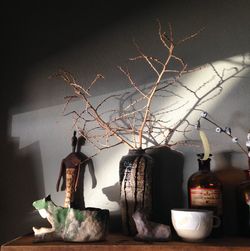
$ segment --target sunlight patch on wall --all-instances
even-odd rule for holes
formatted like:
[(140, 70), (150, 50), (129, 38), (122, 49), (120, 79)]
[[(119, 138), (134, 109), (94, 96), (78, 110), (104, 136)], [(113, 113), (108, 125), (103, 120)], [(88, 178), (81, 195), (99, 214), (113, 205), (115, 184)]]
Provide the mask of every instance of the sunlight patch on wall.
[[(246, 65), (249, 64), (249, 55), (243, 56), (239, 55), (234, 57), (219, 61), (209, 64), (194, 72), (187, 74), (181, 78), (179, 83), (173, 86), (171, 90), (173, 94), (164, 98), (158, 98), (155, 103), (154, 111), (162, 111), (159, 115), (159, 119), (169, 121), (165, 124), (172, 127), (176, 125), (188, 114), (187, 120), (192, 124), (195, 124), (198, 118), (200, 113), (199, 109), (203, 109), (209, 112), (217, 108), (222, 101), (232, 92), (241, 87), (242, 78), (250, 73)], [(64, 192), (56, 193), (55, 187), (61, 164), (61, 160), (71, 152), (72, 120), (69, 116), (65, 117), (61, 115), (63, 105), (59, 105), (29, 112), (13, 115), (12, 120), (12, 131), (11, 136), (20, 138), (20, 149), (35, 142), (39, 142), (40, 147), (46, 194), (51, 194), (56, 203), (63, 205)], [(97, 186), (92, 189), (90, 174), (87, 167), (85, 175), (85, 196), (86, 206), (107, 208), (114, 212), (119, 210), (119, 191), (117, 191), (117, 187), (119, 167), (119, 159), (128, 152), (127, 146), (120, 146), (102, 152), (94, 158), (95, 173), (97, 180)], [(86, 155), (91, 156), (95, 150), (88, 144), (81, 149)], [(174, 141), (183, 140), (184, 138), (183, 133), (177, 133), (173, 138)], [(93, 97), (91, 100), (96, 104), (108, 95)], [(70, 109), (81, 109), (81, 102), (74, 102)], [(119, 99), (110, 104), (107, 109), (119, 103)], [(159, 135), (159, 141), (165, 140), (163, 135)], [(184, 130), (186, 125), (184, 122), (184, 126), (180, 125), (179, 129)], [(203, 98), (197, 103), (199, 96)], [(104, 194), (103, 188), (106, 188), (106, 193)], [(131, 90), (127, 88), (124, 92)], [(223, 111), (229, 113), (233, 111)], [(190, 110), (194, 111), (189, 114)], [(190, 126), (188, 129), (193, 130)]]

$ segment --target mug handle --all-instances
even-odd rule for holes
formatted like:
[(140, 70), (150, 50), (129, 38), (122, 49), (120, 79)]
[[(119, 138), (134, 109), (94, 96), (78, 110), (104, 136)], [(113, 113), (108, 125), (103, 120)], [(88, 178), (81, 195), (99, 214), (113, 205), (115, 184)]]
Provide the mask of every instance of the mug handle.
[(213, 228), (218, 228), (221, 224), (221, 219), (217, 216), (213, 215), (214, 220), (213, 223)]

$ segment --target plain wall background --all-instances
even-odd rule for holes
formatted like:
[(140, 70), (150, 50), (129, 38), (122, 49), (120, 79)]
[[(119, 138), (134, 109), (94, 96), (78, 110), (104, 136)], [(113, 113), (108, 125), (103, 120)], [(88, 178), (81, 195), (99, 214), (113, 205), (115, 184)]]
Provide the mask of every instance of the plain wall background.
[[(168, 21), (172, 23), (177, 37), (182, 37), (205, 26), (205, 31), (195, 40), (189, 42), (177, 52), (192, 67), (213, 63), (223, 69), (232, 66), (241, 68), (243, 56), (249, 63), (250, 32), (249, 34), (250, 21), (249, 14), (250, 2), (246, 0), (204, 1), (158, 1), (150, 3), (126, 1), (127, 2), (103, 3), (97, 1), (81, 4), (75, 1), (68, 3), (45, 3), (41, 0), (34, 3), (11, 3), (1, 8), (3, 18), (2, 53), (1, 96), (1, 121), (0, 125), (1, 145), (1, 164), (0, 187), (1, 192), (0, 213), (1, 217), (0, 230), (0, 242), (2, 243), (17, 236), (31, 231), (31, 227), (39, 220), (31, 205), (33, 201), (51, 193), (53, 198), (58, 204), (62, 203), (64, 192), (55, 193), (55, 185), (59, 171), (61, 159), (71, 151), (72, 120), (68, 117), (63, 117), (61, 113), (65, 96), (70, 94), (70, 90), (60, 81), (47, 79), (49, 75), (62, 67), (72, 72), (84, 83), (90, 81), (96, 73), (102, 73), (107, 78), (93, 90), (93, 100), (97, 100), (112, 92), (126, 90), (129, 86), (115, 66), (127, 64), (128, 57), (136, 55), (132, 41), (134, 37), (148, 53), (160, 54), (157, 39), (157, 18), (166, 26)], [(249, 69), (247, 68), (238, 76), (224, 84), (222, 93), (203, 108), (207, 110), (214, 120), (224, 126), (231, 126), (234, 134), (244, 143), (250, 124), (249, 99), (250, 90), (249, 81)], [(93, 190), (89, 173), (86, 169), (85, 182), (85, 197), (87, 206), (97, 206), (110, 209), (115, 214), (119, 212), (118, 164), (121, 156), (127, 153), (128, 148), (121, 146), (114, 150), (102, 152), (94, 161), (97, 185)], [(247, 167), (246, 157), (223, 135), (216, 134), (213, 128), (205, 124), (215, 158), (211, 165), (224, 180), (227, 192), (225, 199), (227, 220), (225, 224), (227, 234), (237, 234), (237, 221), (231, 215), (235, 215), (232, 178), (239, 174), (238, 182), (241, 178), (238, 170)], [(185, 159), (183, 174), (183, 192), (186, 192), (186, 181), (190, 174), (197, 170), (196, 153), (201, 151), (196, 147), (180, 147)], [(189, 85), (202, 83), (208, 79), (210, 72), (201, 72), (184, 79)], [(139, 67), (134, 69), (140, 83), (151, 83), (151, 73)], [(200, 114), (196, 112), (190, 120), (196, 121)], [(197, 141), (198, 133), (193, 132), (191, 138)], [(91, 150), (86, 146), (83, 150), (89, 154)], [(103, 193), (108, 190), (109, 198)], [(182, 204), (186, 205), (186, 195)]]

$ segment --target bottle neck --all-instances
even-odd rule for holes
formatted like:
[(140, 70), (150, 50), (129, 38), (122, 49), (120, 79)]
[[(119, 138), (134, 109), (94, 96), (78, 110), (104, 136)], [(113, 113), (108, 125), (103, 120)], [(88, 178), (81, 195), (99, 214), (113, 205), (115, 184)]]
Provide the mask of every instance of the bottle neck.
[(129, 150), (128, 154), (141, 154), (145, 153), (145, 149), (139, 148), (135, 148), (137, 149), (129, 149)]
[(210, 171), (210, 161), (211, 159), (209, 158), (205, 160), (201, 159), (198, 159), (199, 171)]

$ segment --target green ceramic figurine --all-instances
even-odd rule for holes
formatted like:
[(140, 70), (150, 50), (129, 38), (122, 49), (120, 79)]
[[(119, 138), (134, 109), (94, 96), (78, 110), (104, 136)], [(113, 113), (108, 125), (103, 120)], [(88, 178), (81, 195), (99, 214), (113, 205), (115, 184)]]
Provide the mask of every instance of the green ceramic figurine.
[(34, 234), (37, 241), (60, 241), (58, 240), (77, 242), (88, 242), (105, 240), (107, 233), (108, 229), (109, 215), (109, 211), (96, 208), (88, 208), (81, 210), (70, 208), (66, 208), (60, 207), (54, 204), (49, 196), (45, 198), (34, 202), (33, 201), (33, 205), (43, 218), (47, 218), (48, 222), (51, 224), (51, 228), (37, 228), (33, 227)]

